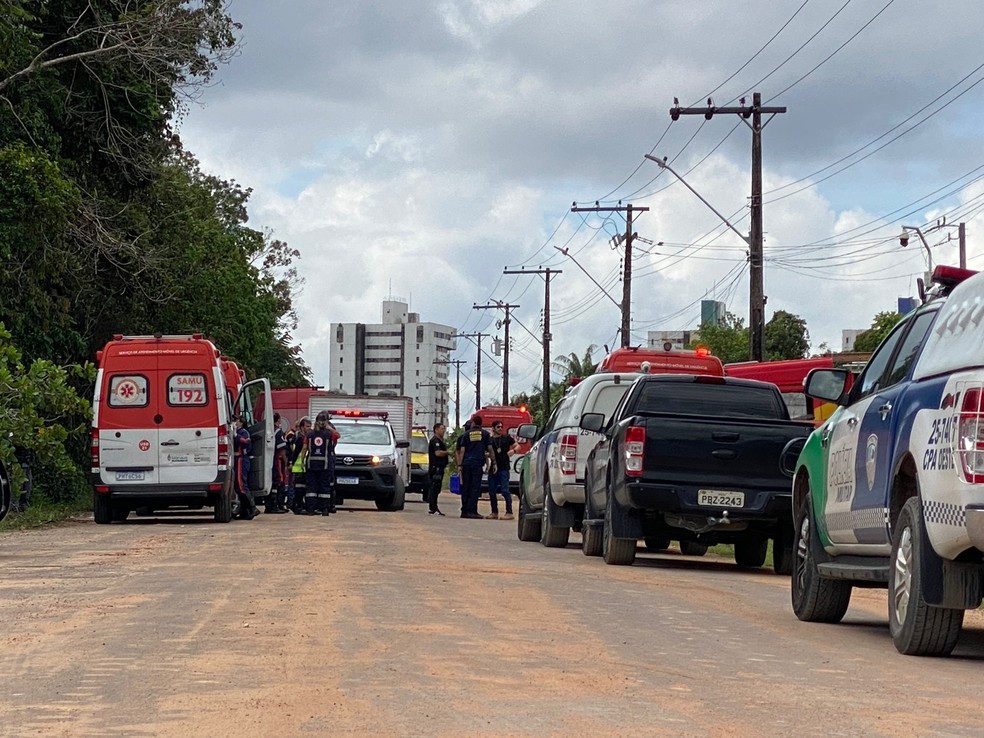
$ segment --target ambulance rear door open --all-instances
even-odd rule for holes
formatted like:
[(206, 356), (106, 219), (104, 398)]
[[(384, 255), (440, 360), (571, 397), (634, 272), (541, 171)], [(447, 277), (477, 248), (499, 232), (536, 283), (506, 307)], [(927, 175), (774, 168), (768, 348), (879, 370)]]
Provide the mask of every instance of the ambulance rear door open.
[(250, 490), (257, 496), (264, 496), (270, 493), (273, 483), (273, 461), (275, 449), (275, 430), (273, 416), (271, 386), (268, 378), (260, 378), (244, 384), (236, 400), (234, 410), (244, 418), (244, 426), (248, 429), (252, 442), (252, 449), (249, 482)]

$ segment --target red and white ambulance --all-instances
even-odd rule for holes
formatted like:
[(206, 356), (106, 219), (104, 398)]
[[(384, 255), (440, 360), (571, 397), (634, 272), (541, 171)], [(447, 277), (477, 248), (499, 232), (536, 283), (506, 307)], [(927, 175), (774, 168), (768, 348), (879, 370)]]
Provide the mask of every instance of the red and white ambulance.
[(250, 489), (259, 497), (271, 491), (274, 435), (272, 412), (267, 406), (261, 420), (254, 421), (250, 397), (271, 397), (269, 380), (264, 378), (229, 386), (241, 373), (232, 361), (224, 358), (212, 342), (196, 334), (192, 335), (114, 336), (97, 355), (98, 369), (93, 404), (91, 451), (95, 522), (102, 524), (124, 520), (133, 509), (153, 510), (171, 506), (214, 507), (216, 522), (229, 522), (232, 512), (231, 416), (240, 411), (253, 439)]

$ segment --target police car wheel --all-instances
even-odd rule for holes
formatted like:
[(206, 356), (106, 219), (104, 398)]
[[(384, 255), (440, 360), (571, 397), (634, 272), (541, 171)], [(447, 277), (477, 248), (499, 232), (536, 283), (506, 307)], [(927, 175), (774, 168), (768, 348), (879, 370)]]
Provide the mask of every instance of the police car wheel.
[(912, 497), (904, 504), (897, 521), (893, 535), (892, 560), (889, 572), (889, 625), (894, 644), (899, 652), (908, 655), (945, 656), (951, 653), (959, 637), (964, 617), (964, 609), (932, 607), (926, 603), (923, 592), (921, 565), (920, 561), (922, 546), (927, 545), (919, 497)]
[(853, 586), (847, 580), (822, 579), (816, 566), (822, 549), (816, 536), (816, 529), (812, 519), (811, 494), (804, 494), (796, 512), (793, 548), (795, 553), (794, 566), (791, 579), (791, 601), (794, 612), (801, 621), (835, 623), (842, 619), (848, 608)]
[(546, 481), (544, 487), (545, 491), (544, 504), (542, 515), (540, 543), (546, 547), (565, 547), (569, 541), (570, 529), (566, 527), (553, 525), (551, 522), (551, 515), (556, 505), (552, 498), (549, 485), (549, 481)]
[(517, 527), (517, 535), (519, 540), (525, 542), (534, 542), (540, 539), (542, 519), (541, 515), (531, 510), (526, 498), (525, 494), (521, 492), (518, 504)]

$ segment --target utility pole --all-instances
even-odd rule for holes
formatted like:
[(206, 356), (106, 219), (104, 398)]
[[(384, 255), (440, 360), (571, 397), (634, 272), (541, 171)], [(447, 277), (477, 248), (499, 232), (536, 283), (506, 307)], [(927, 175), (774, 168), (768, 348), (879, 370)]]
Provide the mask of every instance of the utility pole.
[(434, 364), (450, 365), (454, 365), (456, 369), (455, 399), (456, 411), (455, 417), (456, 421), (455, 428), (461, 428), (460, 417), (460, 381), (461, 377), (460, 370), (461, 365), (468, 363), (463, 360), (434, 360)]
[[(677, 120), (680, 115), (703, 115), (708, 121), (716, 114), (738, 114), (752, 132), (752, 162), (750, 208), (749, 257), (749, 330), (751, 360), (758, 361), (764, 360), (764, 345), (765, 305), (763, 263), (764, 242), (762, 196), (762, 159), (761, 136), (762, 131), (775, 115), (787, 112), (786, 107), (762, 107), (760, 93), (754, 92), (750, 108), (742, 97), (740, 107), (715, 107), (709, 97), (706, 108), (679, 107), (677, 99), (669, 112), (672, 120)], [(763, 124), (762, 113), (771, 115)]]
[(482, 349), (481, 343), (483, 337), (487, 337), (490, 335), (480, 332), (468, 334), (457, 334), (459, 337), (472, 338), (476, 339), (477, 351), (476, 376), (476, 400), (475, 411), (481, 409), (481, 371)]
[(575, 202), (571, 207), (572, 212), (624, 212), (626, 216), (626, 229), (623, 240), (625, 251), (623, 273), (623, 293), (621, 307), (621, 347), (628, 347), (631, 341), (630, 330), (631, 295), (631, 273), (632, 243), (637, 234), (633, 233), (633, 211), (646, 212), (650, 208), (629, 204), (623, 207), (620, 202), (617, 207), (600, 207), (596, 201), (595, 207), (578, 207)]
[(551, 339), (550, 326), (550, 280), (552, 275), (562, 274), (562, 270), (547, 268), (540, 268), (535, 270), (529, 269), (512, 270), (504, 269), (502, 274), (538, 274), (544, 276), (545, 282), (544, 314), (543, 329), (543, 387), (542, 391), (544, 416), (543, 415), (544, 424), (550, 415), (550, 343)]
[(479, 305), (473, 305), (473, 309), (483, 310), (492, 309), (503, 309), (505, 313), (505, 317), (501, 324), (504, 329), (503, 365), (502, 374), (503, 379), (502, 402), (503, 405), (508, 405), (509, 401), (509, 353), (510, 347), (509, 338), (510, 310), (521, 307), (517, 304), (506, 304), (499, 301), (493, 304)]

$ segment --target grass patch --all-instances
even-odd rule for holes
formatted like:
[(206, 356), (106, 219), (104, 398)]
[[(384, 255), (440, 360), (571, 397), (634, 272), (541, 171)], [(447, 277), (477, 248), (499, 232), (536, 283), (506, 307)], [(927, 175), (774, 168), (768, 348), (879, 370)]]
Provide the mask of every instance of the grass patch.
[(54, 503), (35, 496), (28, 508), (22, 512), (12, 510), (0, 524), (0, 531), (32, 529), (60, 523), (74, 516), (91, 511), (91, 500), (87, 498)]

